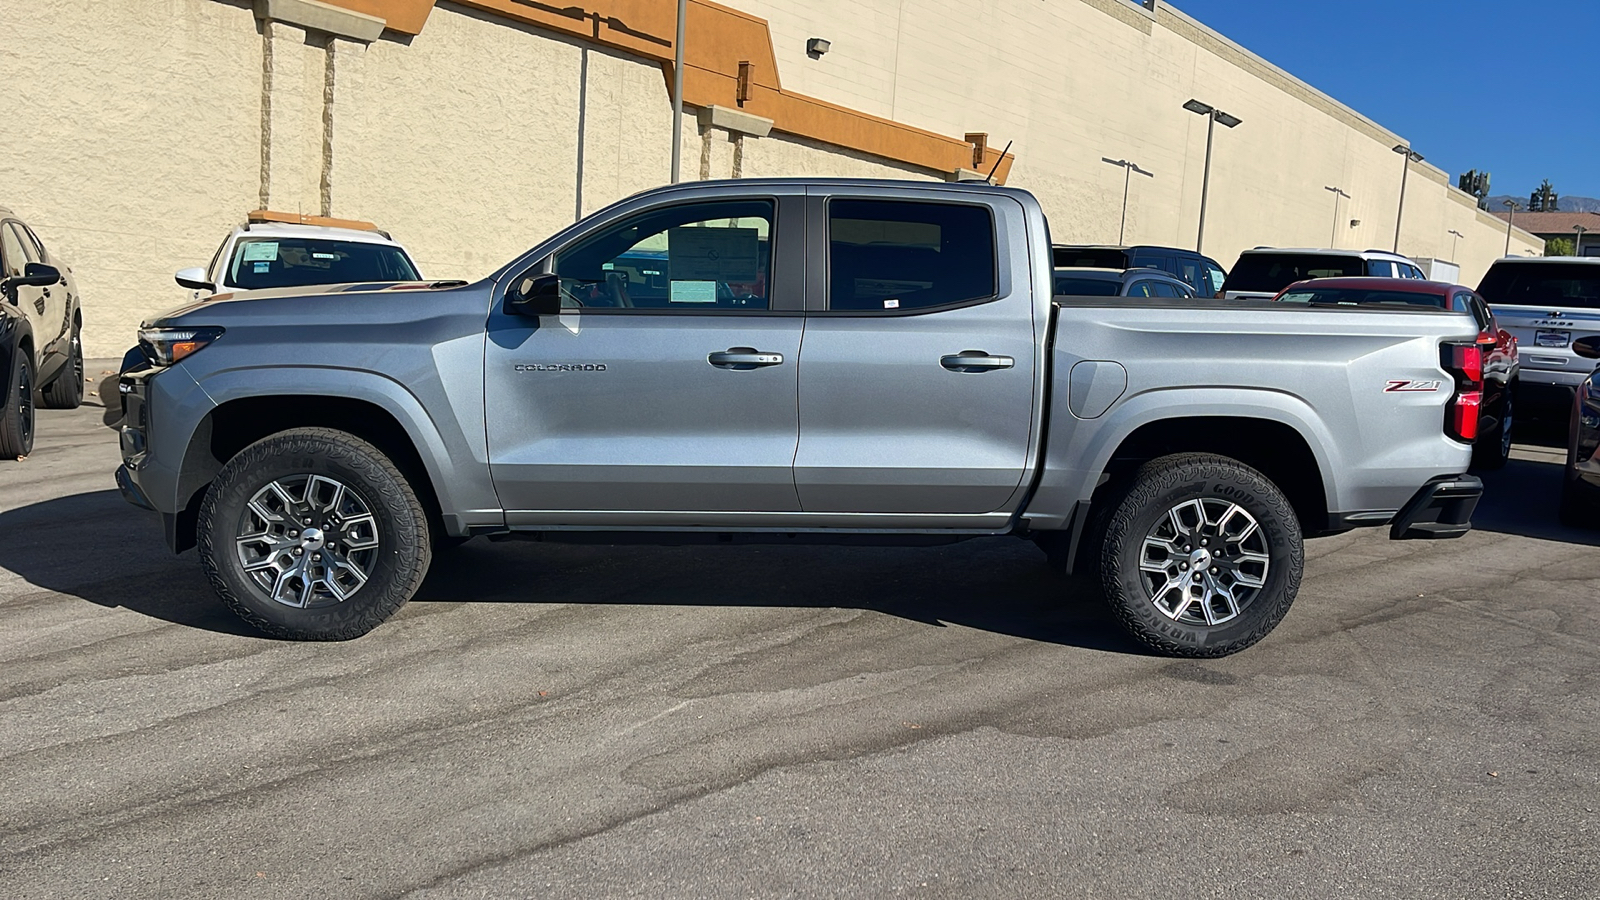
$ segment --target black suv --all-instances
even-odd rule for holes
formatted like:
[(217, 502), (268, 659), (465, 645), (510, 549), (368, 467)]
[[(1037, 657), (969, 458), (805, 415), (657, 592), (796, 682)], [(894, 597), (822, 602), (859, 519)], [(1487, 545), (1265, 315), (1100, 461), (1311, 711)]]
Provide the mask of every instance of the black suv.
[(1104, 245), (1053, 245), (1053, 267), (1057, 269), (1070, 268), (1128, 269), (1135, 268), (1149, 268), (1161, 270), (1188, 284), (1198, 297), (1215, 297), (1221, 289), (1227, 273), (1216, 261), (1195, 251), (1178, 248), (1146, 245), (1126, 246)]
[(32, 452), (36, 394), (47, 408), (77, 408), (83, 399), (83, 361), (79, 302), (70, 270), (47, 250), (31, 229), (6, 210), (0, 208), (0, 458), (17, 458)]

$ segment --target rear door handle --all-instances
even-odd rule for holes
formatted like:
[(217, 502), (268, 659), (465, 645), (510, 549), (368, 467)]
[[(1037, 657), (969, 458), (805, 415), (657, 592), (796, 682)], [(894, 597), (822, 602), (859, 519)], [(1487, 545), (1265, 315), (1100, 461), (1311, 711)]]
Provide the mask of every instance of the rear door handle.
[(980, 372), (996, 369), (1012, 368), (1015, 364), (1014, 357), (992, 355), (980, 350), (964, 350), (957, 354), (943, 356), (940, 360), (941, 365), (948, 370), (965, 373)]
[(737, 370), (747, 370), (783, 364), (784, 357), (778, 353), (760, 351), (749, 347), (734, 347), (727, 350), (710, 353), (707, 358), (708, 363), (716, 367)]

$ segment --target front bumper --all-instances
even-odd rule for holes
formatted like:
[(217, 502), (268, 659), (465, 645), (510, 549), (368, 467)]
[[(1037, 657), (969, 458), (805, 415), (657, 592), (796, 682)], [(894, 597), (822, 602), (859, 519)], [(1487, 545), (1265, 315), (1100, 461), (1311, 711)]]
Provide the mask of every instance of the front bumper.
[(1468, 475), (1437, 477), (1421, 488), (1391, 521), (1390, 539), (1444, 539), (1461, 537), (1471, 529), (1471, 516), (1483, 493), (1483, 486), (1479, 477)]
[(126, 464), (118, 467), (114, 476), (117, 487), (123, 499), (133, 505), (151, 511), (156, 511), (154, 506), (134, 481)]

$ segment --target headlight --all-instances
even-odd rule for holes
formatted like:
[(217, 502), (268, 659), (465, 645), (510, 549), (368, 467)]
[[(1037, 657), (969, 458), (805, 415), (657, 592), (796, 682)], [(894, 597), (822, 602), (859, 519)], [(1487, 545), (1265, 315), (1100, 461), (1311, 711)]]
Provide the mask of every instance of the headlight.
[(139, 331), (139, 346), (148, 360), (154, 365), (163, 367), (173, 365), (205, 347), (223, 334), (224, 328), (213, 326), (200, 326), (187, 328), (169, 328), (165, 327), (143, 328)]

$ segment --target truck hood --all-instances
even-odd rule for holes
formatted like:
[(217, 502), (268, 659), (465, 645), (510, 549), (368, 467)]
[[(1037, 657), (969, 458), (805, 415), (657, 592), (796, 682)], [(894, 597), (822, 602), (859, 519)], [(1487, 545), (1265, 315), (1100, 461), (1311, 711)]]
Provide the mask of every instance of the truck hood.
[(146, 325), (178, 317), (193, 311), (218, 305), (287, 298), (308, 298), (378, 293), (423, 293), (460, 288), (468, 284), (464, 279), (408, 282), (376, 282), (316, 285), (217, 293), (170, 309), (148, 320)]

